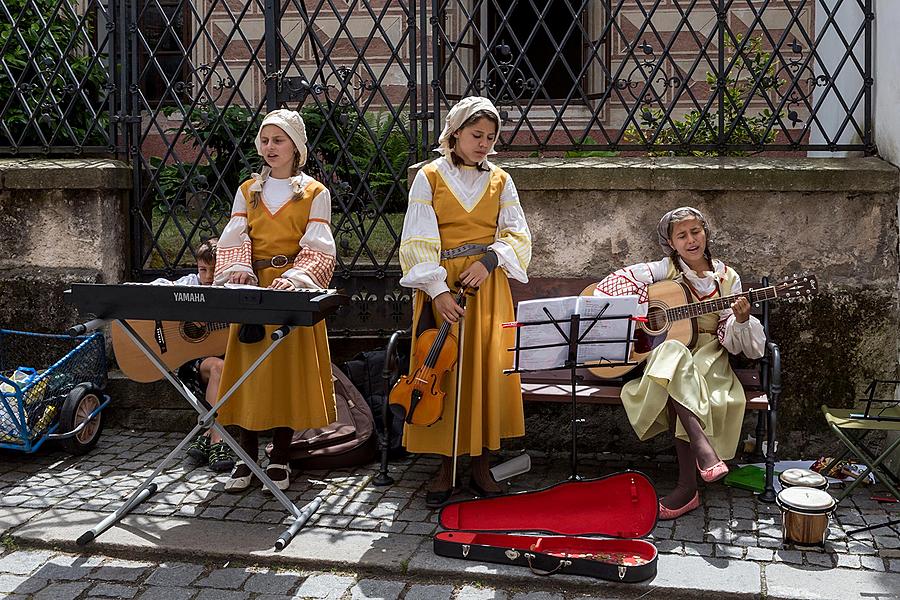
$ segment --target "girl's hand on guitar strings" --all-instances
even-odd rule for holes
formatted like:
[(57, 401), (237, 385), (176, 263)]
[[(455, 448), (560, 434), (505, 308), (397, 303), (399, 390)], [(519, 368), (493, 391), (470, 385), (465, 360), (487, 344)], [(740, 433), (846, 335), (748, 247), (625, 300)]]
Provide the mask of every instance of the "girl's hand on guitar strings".
[(742, 323), (747, 322), (750, 316), (751, 307), (750, 303), (746, 297), (741, 296), (730, 306), (737, 322)]
[(452, 323), (456, 323), (460, 317), (464, 316), (464, 309), (457, 304), (453, 295), (449, 292), (445, 292), (440, 294), (433, 299), (434, 306), (440, 316), (446, 321)]

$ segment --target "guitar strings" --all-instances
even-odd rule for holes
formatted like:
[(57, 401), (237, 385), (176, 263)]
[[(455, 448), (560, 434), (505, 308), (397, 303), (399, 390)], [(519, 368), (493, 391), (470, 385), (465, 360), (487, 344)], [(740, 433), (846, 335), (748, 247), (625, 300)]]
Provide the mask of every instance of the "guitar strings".
[[(185, 341), (192, 344), (204, 342), (208, 340), (210, 335), (217, 331), (229, 329), (230, 324), (224, 323), (215, 323), (203, 324), (208, 330), (205, 336), (199, 339), (193, 339), (182, 335), (182, 325), (188, 323), (199, 323), (197, 322), (167, 322), (175, 325), (163, 325), (160, 329), (165, 338), (172, 338)], [(129, 344), (123, 348), (116, 348), (114, 343), (114, 350), (116, 355), (121, 355), (126, 357), (137, 356), (145, 356), (141, 349), (128, 337), (124, 328), (116, 322), (115, 326), (119, 328), (122, 334)], [(160, 352), (160, 348), (153, 346), (156, 342), (156, 336), (157, 328), (155, 327), (146, 335), (147, 339), (139, 333), (138, 337), (144, 340), (151, 348), (156, 353)]]

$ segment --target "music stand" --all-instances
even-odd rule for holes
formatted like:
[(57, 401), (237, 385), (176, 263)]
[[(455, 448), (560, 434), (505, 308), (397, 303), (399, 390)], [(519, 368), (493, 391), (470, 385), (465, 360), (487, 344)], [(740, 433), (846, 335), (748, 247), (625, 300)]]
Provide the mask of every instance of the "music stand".
[[(516, 327), (516, 339), (515, 346), (507, 350), (514, 352), (514, 367), (503, 372), (507, 374), (565, 370), (570, 371), (571, 417), (572, 428), (571, 471), (570, 480), (581, 480), (578, 470), (577, 439), (578, 416), (577, 395), (577, 385), (580, 378), (577, 372), (578, 368), (634, 365), (627, 358), (631, 356), (635, 332), (633, 322), (640, 319), (630, 315), (604, 316), (610, 306), (611, 298), (602, 298), (604, 302), (594, 316), (583, 317), (576, 309), (571, 315), (557, 318), (547, 306), (541, 307), (546, 319), (509, 323), (503, 327)], [(530, 351), (552, 349), (565, 349), (564, 359), (553, 364), (534, 368), (527, 368), (527, 357), (522, 354)], [(522, 339), (525, 328), (542, 326), (545, 330), (548, 325), (552, 325), (559, 337), (546, 343), (523, 345)], [(624, 321), (625, 331), (624, 337), (612, 337), (600, 339), (587, 339), (589, 334), (598, 323)], [(579, 347), (602, 344), (617, 350), (608, 353), (611, 357), (625, 357), (609, 360), (594, 357), (588, 361), (579, 362)]]

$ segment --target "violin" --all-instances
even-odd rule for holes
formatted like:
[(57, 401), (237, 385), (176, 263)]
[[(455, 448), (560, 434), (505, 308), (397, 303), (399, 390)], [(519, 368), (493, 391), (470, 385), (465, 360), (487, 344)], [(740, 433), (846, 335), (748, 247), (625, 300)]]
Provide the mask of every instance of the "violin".
[[(389, 403), (400, 406), (405, 410), (405, 423), (423, 426), (430, 426), (439, 420), (443, 412), (445, 393), (442, 388), (444, 379), (456, 364), (458, 355), (458, 342), (456, 336), (450, 333), (451, 323), (446, 321), (438, 328), (433, 328), (422, 331), (417, 338), (414, 362), (415, 367), (409, 375), (398, 380), (390, 392)], [(465, 288), (461, 288), (455, 298), (457, 304), (465, 309)]]

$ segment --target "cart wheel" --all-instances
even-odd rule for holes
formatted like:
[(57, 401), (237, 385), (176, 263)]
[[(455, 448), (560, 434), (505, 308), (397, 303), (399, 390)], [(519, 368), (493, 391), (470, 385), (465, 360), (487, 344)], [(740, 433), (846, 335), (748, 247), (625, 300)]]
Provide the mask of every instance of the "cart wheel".
[[(89, 383), (83, 383), (74, 387), (68, 395), (63, 405), (60, 417), (60, 431), (64, 433), (72, 431), (103, 402), (103, 395), (101, 390)], [(72, 437), (62, 440), (63, 446), (72, 454), (81, 455), (90, 451), (98, 441), (104, 425), (101, 411), (95, 418), (88, 422), (82, 430)]]

